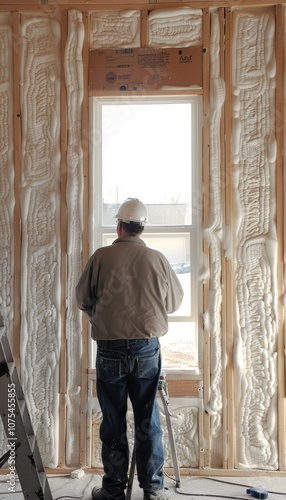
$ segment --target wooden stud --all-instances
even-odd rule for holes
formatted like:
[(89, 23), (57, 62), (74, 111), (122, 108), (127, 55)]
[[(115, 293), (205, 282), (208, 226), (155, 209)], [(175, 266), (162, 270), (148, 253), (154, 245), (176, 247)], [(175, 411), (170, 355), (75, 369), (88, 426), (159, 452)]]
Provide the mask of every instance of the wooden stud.
[(60, 359), (59, 388), (59, 467), (63, 467), (66, 462), (66, 438), (66, 405), (67, 377), (66, 373), (67, 369), (67, 364), (66, 359), (67, 355), (66, 342), (66, 305), (67, 283), (67, 208), (66, 193), (67, 177), (66, 162), (67, 140), (67, 123), (66, 119), (67, 109), (67, 97), (64, 73), (64, 56), (67, 37), (67, 12), (63, 12), (61, 16), (61, 104), (61, 134), (60, 138), (61, 142), (61, 157), (60, 174), (61, 182), (60, 186), (61, 194), (60, 214), (61, 234), (61, 336)]
[[(283, 295), (285, 288), (285, 283), (284, 266), (283, 262), (284, 258), (284, 212), (283, 208), (284, 204), (283, 154), (283, 129), (284, 119), (283, 115), (284, 105), (284, 52), (283, 50), (284, 46), (283, 27), (284, 11), (282, 5), (276, 5), (276, 31), (275, 36), (276, 68), (276, 93), (275, 97), (276, 125), (275, 123), (276, 133), (277, 154), (276, 163), (276, 221), (278, 245), (277, 268), (278, 292), (278, 298)], [(277, 362), (278, 370), (278, 443), (279, 469), (285, 471), (286, 467), (285, 444), (285, 356), (284, 352), (285, 348), (284, 335), (284, 308), (280, 300), (278, 300), (278, 340), (277, 344), (278, 358)]]
[[(210, 183), (210, 174), (209, 170), (210, 156), (209, 148), (210, 134), (209, 109), (210, 101), (210, 14), (209, 9), (204, 9), (203, 12), (203, 136), (202, 159), (202, 183), (203, 189), (202, 212), (202, 228), (207, 224), (209, 217)], [(203, 368), (204, 388), (204, 403), (208, 403), (210, 396), (210, 337), (209, 332), (204, 330)], [(210, 451), (209, 447), (210, 439), (210, 418), (204, 413), (204, 442), (208, 444), (204, 452), (204, 467), (209, 467), (210, 463)], [(209, 289), (209, 284), (205, 283), (203, 293), (203, 310), (205, 314), (209, 309), (208, 295)], [(203, 242), (203, 250), (204, 256), (209, 266), (209, 244), (205, 239)]]
[[(92, 435), (93, 426), (92, 419), (92, 409), (90, 405), (89, 404), (87, 405), (86, 426), (86, 450), (87, 448), (86, 457), (86, 465), (87, 467), (91, 467), (92, 461), (92, 452), (93, 448)], [(92, 399), (91, 398), (95, 397), (94, 393), (94, 389), (95, 381), (93, 380), (88, 376), (87, 387), (87, 392), (88, 402)]]
[[(227, 422), (228, 423), (227, 389), (226, 385), (227, 375), (227, 366), (225, 371), (223, 369), (222, 390), (222, 399), (223, 403), (222, 410), (222, 468), (226, 469), (229, 455)], [(225, 157), (225, 131), (224, 106), (223, 106), (221, 115), (220, 134), (220, 164), (221, 186), (221, 204), (224, 222), (226, 218), (225, 197), (225, 192), (227, 188), (226, 184)], [(223, 248), (221, 252), (222, 292), (221, 327), (222, 335), (222, 359), (224, 359), (226, 355), (226, 341), (227, 323), (226, 319), (227, 309), (226, 280), (226, 265)], [(220, 78), (225, 79), (225, 12), (224, 8), (219, 8), (220, 41)]]
[(140, 33), (141, 39), (141, 47), (148, 47), (148, 10), (142, 10), (141, 13), (141, 29)]
[[(84, 197), (83, 198), (83, 220), (84, 224), (83, 237), (83, 262), (86, 263), (89, 255), (89, 233), (87, 224), (89, 211), (89, 106), (88, 83), (88, 67), (89, 45), (89, 19), (88, 12), (83, 12), (83, 21), (85, 33), (85, 37), (83, 45), (84, 89), (82, 108), (82, 138), (83, 160)], [(85, 316), (83, 319), (82, 340), (82, 364), (81, 368), (82, 372), (81, 384), (81, 410), (80, 449), (80, 465), (85, 466), (90, 456), (90, 450), (87, 449), (87, 421), (86, 408), (88, 393), (88, 378), (87, 374), (88, 366), (88, 335), (89, 333), (87, 320)]]
[(14, 195), (15, 199), (14, 216), (14, 309), (13, 342), (13, 354), (18, 373), (21, 374), (20, 345), (21, 313), (21, 208), (20, 203), (21, 181), (21, 163), (22, 159), (21, 150), (21, 117), (20, 94), (20, 78), (19, 71), (20, 63), (19, 59), (20, 35), (20, 14), (15, 12), (13, 14), (13, 92), (14, 114), (13, 126), (14, 140)]

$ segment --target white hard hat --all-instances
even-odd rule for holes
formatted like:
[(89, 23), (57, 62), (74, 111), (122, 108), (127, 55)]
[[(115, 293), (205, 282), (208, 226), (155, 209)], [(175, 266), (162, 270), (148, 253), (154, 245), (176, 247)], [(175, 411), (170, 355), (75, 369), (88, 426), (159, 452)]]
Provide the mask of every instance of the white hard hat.
[(134, 222), (143, 225), (147, 222), (147, 208), (139, 199), (135, 198), (127, 198), (120, 206), (117, 214), (115, 217), (119, 220), (126, 223)]

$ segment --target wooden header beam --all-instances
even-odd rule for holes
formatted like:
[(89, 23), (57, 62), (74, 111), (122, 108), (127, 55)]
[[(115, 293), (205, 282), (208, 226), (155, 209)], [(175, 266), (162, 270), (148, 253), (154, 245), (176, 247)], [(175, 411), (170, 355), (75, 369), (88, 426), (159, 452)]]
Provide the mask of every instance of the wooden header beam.
[(0, 6), (0, 11), (7, 11), (11, 10), (16, 11), (43, 11), (50, 12), (73, 9), (88, 11), (100, 10), (104, 11), (109, 10), (128, 10), (132, 9), (143, 10), (151, 10), (167, 8), (177, 9), (181, 7), (189, 7), (197, 9), (207, 8), (222, 7), (233, 8), (231, 7), (242, 8), (255, 7), (255, 8), (279, 5), (286, 5), (285, 0), (278, 0), (274, 1), (268, 0), (260, 0), (259, 3), (254, 0), (244, 0), (243, 5), (240, 0), (213, 0), (187, 1), (167, 2), (164, 0), (150, 0), (147, 2), (142, 2), (142, 0), (126, 0), (123, 4), (121, 0), (110, 0), (106, 4), (100, 0), (30, 0), (28, 3), (27, 0), (11, 0), (4, 2)]

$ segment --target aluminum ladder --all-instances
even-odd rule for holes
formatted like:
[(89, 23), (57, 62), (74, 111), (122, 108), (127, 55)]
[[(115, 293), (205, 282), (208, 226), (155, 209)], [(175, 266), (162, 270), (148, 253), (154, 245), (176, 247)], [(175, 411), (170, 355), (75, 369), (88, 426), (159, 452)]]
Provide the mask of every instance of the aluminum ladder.
[(0, 411), (8, 442), (7, 451), (0, 459), (0, 468), (8, 461), (10, 468), (10, 478), (11, 476), (11, 471), (16, 471), (20, 482), (23, 494), (25, 499), (34, 500), (53, 500), (46, 474), (42, 462), (37, 442), (33, 430), (28, 410), (7, 336), (4, 327), (3, 317), (0, 314)]

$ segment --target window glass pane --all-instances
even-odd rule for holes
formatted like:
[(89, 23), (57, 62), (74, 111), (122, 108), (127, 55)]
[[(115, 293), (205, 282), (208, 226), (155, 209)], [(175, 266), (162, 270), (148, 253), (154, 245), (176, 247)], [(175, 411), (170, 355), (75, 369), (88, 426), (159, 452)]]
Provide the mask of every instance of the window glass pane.
[(168, 98), (156, 97), (133, 98), (123, 96), (119, 98), (96, 99), (96, 125), (101, 135), (94, 151), (94, 201), (96, 230), (94, 234), (95, 247), (110, 245), (117, 238), (116, 229), (116, 214), (121, 203), (128, 197), (137, 197), (147, 205), (149, 220), (142, 237), (147, 245), (160, 251), (167, 257), (178, 277), (184, 290), (184, 300), (179, 310), (169, 316), (169, 332), (160, 339), (163, 357), (163, 368), (175, 371), (198, 369), (198, 358), (196, 320), (197, 316), (196, 269), (196, 248), (194, 244), (197, 228), (197, 213), (192, 210), (192, 191), (197, 194), (198, 170), (200, 162), (198, 132), (199, 125), (197, 99), (185, 97)]
[(160, 341), (162, 354), (163, 368), (176, 369), (184, 370), (185, 369), (195, 369), (198, 365), (198, 357), (196, 341), (195, 323), (188, 322), (184, 323), (173, 322), (169, 324), (169, 330), (165, 336), (160, 337)]
[(191, 197), (192, 147), (191, 134), (192, 103), (139, 103), (134, 104), (102, 104), (102, 166), (103, 225), (113, 225), (117, 208), (124, 199), (131, 196), (141, 199), (148, 206), (149, 220), (150, 225), (192, 225)]

